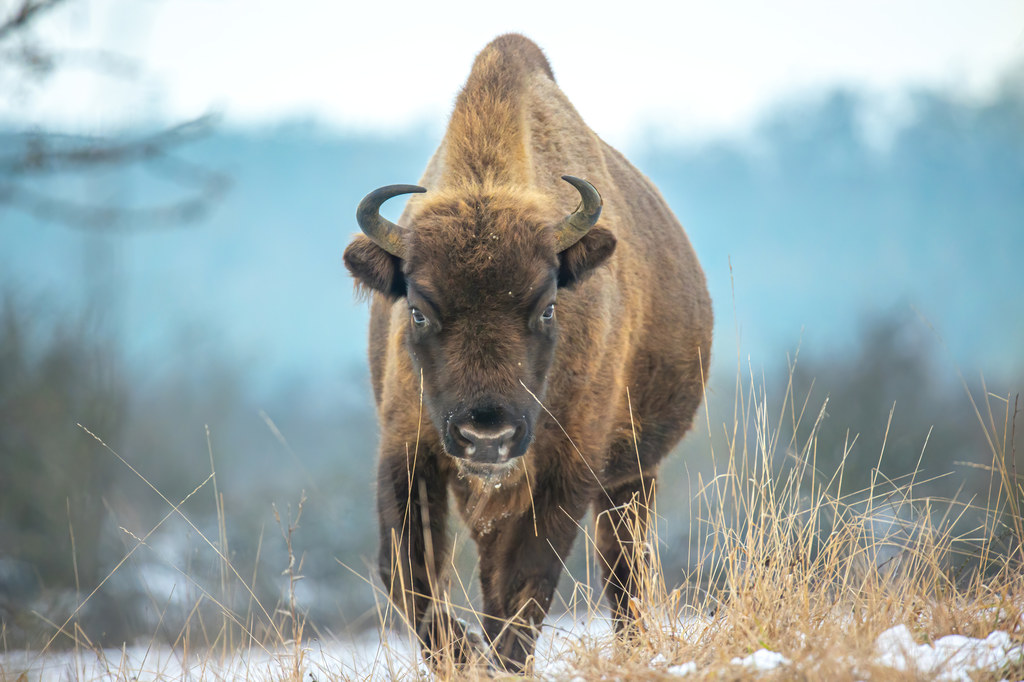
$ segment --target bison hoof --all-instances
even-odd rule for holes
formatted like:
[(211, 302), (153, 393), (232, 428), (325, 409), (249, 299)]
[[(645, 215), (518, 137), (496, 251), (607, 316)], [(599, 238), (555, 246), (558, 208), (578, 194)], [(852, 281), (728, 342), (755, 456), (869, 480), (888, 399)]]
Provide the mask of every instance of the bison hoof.
[(493, 670), (488, 661), (486, 648), (480, 635), (470, 630), (462, 619), (445, 619), (444, 626), (431, 628), (431, 641), (424, 642), (423, 653), (425, 660), (435, 673), (441, 674), (453, 670), (465, 671), (470, 668), (482, 667)]

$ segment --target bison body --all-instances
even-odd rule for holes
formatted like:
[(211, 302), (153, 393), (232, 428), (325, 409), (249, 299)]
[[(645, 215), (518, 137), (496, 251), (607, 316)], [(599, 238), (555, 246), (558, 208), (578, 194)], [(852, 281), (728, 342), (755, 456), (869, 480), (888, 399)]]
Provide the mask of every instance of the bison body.
[[(466, 655), (464, 633), (443, 607), (449, 551), (449, 502), (453, 499), (479, 549), (484, 631), (495, 664), (520, 670), (529, 656), (583, 515), (591, 508), (597, 519), (597, 548), (616, 622), (627, 623), (646, 526), (646, 509), (660, 461), (688, 430), (701, 399), (710, 356), (712, 313), (704, 275), (685, 233), (652, 183), (589, 129), (555, 83), (550, 66), (538, 47), (522, 36), (506, 34), (481, 51), (455, 106), (447, 132), (417, 187), (392, 185), (366, 197), (358, 214), (363, 232), (346, 248), (345, 263), (361, 287), (372, 292), (369, 350), (372, 383), (381, 427), (377, 500), (381, 535), (380, 569), (384, 584), (429, 653), (440, 649), (446, 635), (455, 632), (456, 655)], [(390, 196), (415, 191), (397, 225), (380, 218), (376, 209)], [(626, 510), (640, 506), (640, 519), (626, 519)]]

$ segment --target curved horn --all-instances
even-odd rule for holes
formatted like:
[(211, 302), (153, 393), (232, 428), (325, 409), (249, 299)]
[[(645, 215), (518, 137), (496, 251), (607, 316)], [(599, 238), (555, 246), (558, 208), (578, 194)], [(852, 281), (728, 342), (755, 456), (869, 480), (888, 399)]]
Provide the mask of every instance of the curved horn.
[(580, 240), (596, 223), (601, 214), (602, 206), (602, 199), (599, 193), (593, 185), (587, 181), (570, 175), (563, 175), (562, 179), (575, 187), (580, 193), (582, 200), (581, 205), (571, 214), (565, 217), (555, 229), (556, 237), (556, 253), (560, 253)]
[(359, 227), (368, 238), (381, 248), (395, 256), (402, 258), (406, 258), (405, 229), (379, 215), (380, 206), (388, 199), (404, 194), (426, 192), (425, 188), (412, 185), (389, 185), (377, 189), (369, 193), (362, 199), (357, 208), (356, 217)]

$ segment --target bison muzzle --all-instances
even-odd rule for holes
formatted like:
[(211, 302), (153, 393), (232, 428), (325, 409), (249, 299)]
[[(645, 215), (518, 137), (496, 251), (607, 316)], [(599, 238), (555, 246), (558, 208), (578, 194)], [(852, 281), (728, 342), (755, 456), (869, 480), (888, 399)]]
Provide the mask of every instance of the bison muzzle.
[[(450, 496), (478, 546), (483, 603), (481, 624), (491, 664), (514, 671), (526, 667), (580, 522), (589, 508), (595, 516), (597, 550), (613, 615), (620, 630), (629, 624), (644, 562), (648, 511), (659, 462), (689, 429), (702, 396), (710, 355), (712, 315), (704, 274), (682, 228), (652, 183), (589, 129), (555, 83), (550, 66), (538, 47), (522, 36), (506, 34), (481, 51), (456, 102), (446, 134), (418, 185), (390, 185), (369, 193), (356, 210), (361, 233), (345, 250), (345, 264), (362, 290), (372, 293), (369, 344), (371, 377), (381, 428), (377, 497), (381, 537), (379, 570), (391, 597), (433, 661), (446, 654), (464, 664), (483, 646), (447, 611)], [(411, 194), (397, 225), (379, 215), (385, 200)]]

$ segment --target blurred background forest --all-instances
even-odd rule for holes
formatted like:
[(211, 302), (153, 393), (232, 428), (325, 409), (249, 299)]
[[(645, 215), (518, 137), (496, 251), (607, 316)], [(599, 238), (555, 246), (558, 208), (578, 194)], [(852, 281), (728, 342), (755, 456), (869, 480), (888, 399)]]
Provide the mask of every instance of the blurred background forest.
[[(271, 604), (282, 594), (287, 556), (275, 516), (308, 497), (293, 543), (304, 558), (298, 598), (319, 628), (374, 626), (373, 591), (365, 581), (377, 546), (372, 481), (377, 434), (365, 360), (366, 305), (354, 299), (340, 256), (354, 229), (353, 208), (367, 190), (389, 183), (415, 182), (439, 138), (436, 123), (371, 135), (292, 116), (272, 125), (239, 125), (207, 118), (80, 134), (29, 121), (0, 121), (0, 609), (4, 646), (39, 645), (132, 552), (76, 617), (93, 639), (114, 644), (161, 630), (171, 638), (203, 593), (221, 580), (221, 563), (198, 534), (221, 539), (217, 510), (225, 510), (224, 552)], [(886, 440), (880, 473), (896, 478), (921, 466), (922, 494), (942, 497), (984, 495), (991, 453), (966, 391), (1013, 398), (1024, 385), (1024, 62), (1018, 61), (983, 98), (948, 87), (919, 86), (903, 93), (901, 115), (878, 126), (875, 96), (848, 84), (787, 97), (761, 113), (750, 131), (683, 140), (641, 135), (624, 151), (661, 189), (686, 227), (708, 274), (717, 323), (708, 407), (713, 438), (732, 417), (738, 371), (777, 409), (798, 351), (793, 392), (815, 415), (828, 398), (818, 444), (818, 469), (832, 473), (857, 435), (845, 465), (848, 491), (868, 486)], [(0, 99), (31, 98), (59, 70), (81, 66), (42, 40), (35, 29), (60, 2), (0, 2)], [(663, 551), (669, 583), (682, 582), (693, 542), (687, 517), (693, 476), (711, 472), (704, 418), (667, 467), (660, 483)], [(216, 470), (217, 497), (210, 481), (181, 507), (196, 527), (172, 516), (134, 553), (132, 547)], [(86, 69), (117, 70), (125, 65), (92, 55)]]

